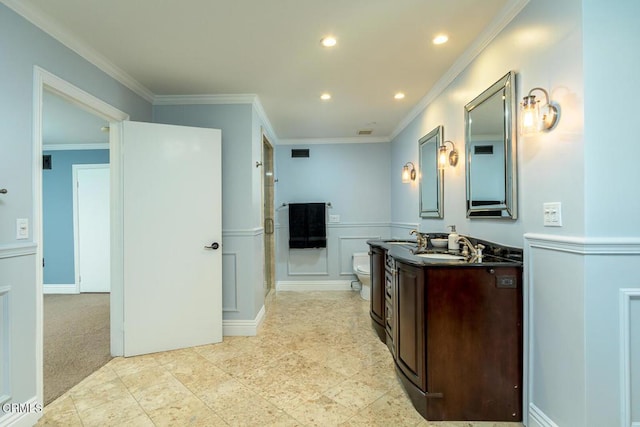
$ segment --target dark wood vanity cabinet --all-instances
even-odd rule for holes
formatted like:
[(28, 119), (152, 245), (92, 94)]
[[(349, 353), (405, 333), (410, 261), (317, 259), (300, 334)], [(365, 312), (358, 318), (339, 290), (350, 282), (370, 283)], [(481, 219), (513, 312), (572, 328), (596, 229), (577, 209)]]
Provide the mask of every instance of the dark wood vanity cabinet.
[(378, 247), (371, 247), (370, 254), (370, 273), (371, 283), (370, 314), (374, 328), (380, 339), (384, 342), (386, 338), (385, 325), (385, 261), (386, 251)]
[(522, 304), (521, 267), (481, 266), (461, 268), (430, 266), (418, 266), (396, 260), (395, 303), (395, 351), (394, 356), (399, 376), (416, 409), (428, 420), (491, 421), (520, 421), (522, 417)]

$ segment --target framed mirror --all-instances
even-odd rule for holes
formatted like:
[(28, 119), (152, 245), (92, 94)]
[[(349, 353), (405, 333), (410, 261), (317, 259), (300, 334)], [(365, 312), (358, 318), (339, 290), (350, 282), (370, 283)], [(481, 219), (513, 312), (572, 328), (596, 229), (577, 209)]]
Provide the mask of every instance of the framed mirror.
[(419, 213), (421, 218), (443, 218), (443, 175), (442, 171), (438, 169), (438, 149), (443, 139), (443, 126), (438, 126), (426, 135), (419, 139), (419, 187), (420, 200), (419, 201)]
[(516, 122), (515, 72), (511, 71), (504, 76), (465, 106), (466, 172), (467, 217), (516, 219), (517, 215), (516, 135)]

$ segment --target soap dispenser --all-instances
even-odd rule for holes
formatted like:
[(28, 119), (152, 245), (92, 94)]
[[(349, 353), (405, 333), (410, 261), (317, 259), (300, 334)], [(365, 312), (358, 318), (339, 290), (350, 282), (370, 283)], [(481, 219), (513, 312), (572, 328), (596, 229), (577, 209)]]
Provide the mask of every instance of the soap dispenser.
[(451, 226), (447, 226), (451, 229), (448, 238), (448, 249), (451, 251), (458, 251), (459, 249), (459, 245), (458, 240), (459, 236), (457, 232), (456, 231), (456, 226), (454, 225), (449, 225)]

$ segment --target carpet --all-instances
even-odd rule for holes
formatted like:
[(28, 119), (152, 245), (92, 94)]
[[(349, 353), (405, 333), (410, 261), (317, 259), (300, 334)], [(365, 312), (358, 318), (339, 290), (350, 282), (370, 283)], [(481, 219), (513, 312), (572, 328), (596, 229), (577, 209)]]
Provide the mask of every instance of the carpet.
[(102, 366), (111, 360), (110, 347), (109, 293), (90, 293), (88, 294), (56, 295), (44, 295), (43, 319), (44, 349), (44, 405), (48, 404)]

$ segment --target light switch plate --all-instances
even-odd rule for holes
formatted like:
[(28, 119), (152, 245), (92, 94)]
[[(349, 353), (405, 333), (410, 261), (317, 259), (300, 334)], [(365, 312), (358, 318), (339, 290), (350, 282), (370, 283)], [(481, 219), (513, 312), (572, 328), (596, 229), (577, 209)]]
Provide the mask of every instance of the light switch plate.
[(553, 227), (562, 227), (561, 202), (548, 202), (543, 204), (543, 211), (544, 219), (543, 225)]
[(26, 218), (19, 218), (17, 219), (16, 220), (16, 239), (19, 240), (24, 240), (29, 238), (29, 226), (28, 219)]
[(340, 215), (329, 215), (329, 223), (339, 223), (340, 221)]

